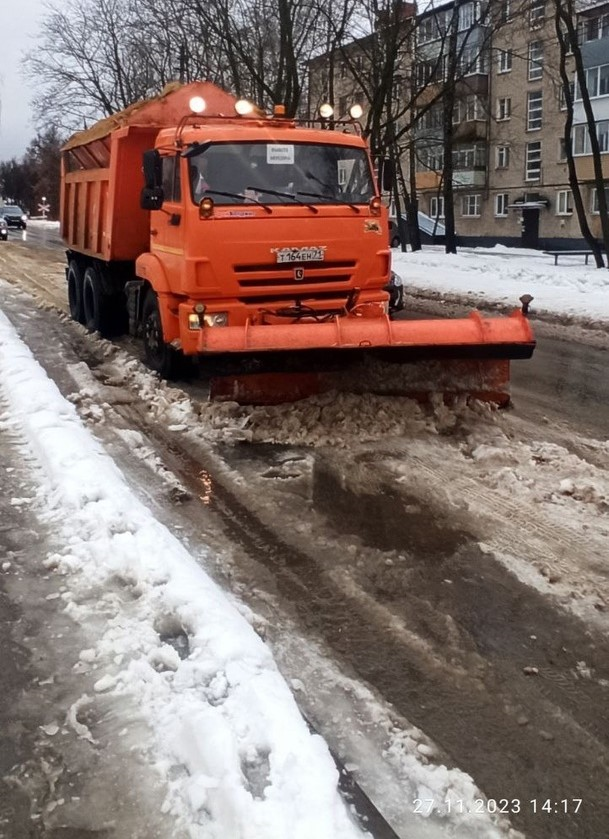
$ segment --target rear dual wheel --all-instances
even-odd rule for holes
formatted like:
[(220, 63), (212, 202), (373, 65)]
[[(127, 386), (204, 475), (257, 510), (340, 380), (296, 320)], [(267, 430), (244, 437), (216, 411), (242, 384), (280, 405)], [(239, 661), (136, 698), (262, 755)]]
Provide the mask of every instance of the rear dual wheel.
[(71, 318), (77, 322), (84, 324), (83, 293), (83, 279), (81, 270), (76, 261), (72, 260), (69, 264), (67, 273), (68, 295), (69, 308)]
[(85, 271), (82, 283), (82, 321), (89, 332), (98, 332), (104, 337), (115, 337), (124, 333), (128, 326), (128, 319), (125, 300), (123, 293), (107, 294), (98, 271), (94, 266), (89, 266)]

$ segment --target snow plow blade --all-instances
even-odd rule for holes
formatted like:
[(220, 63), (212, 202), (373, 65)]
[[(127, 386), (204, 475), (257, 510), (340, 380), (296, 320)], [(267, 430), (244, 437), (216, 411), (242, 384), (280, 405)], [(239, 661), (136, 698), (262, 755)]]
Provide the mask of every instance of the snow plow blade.
[[(529, 322), (519, 309), (508, 317), (484, 318), (476, 311), (465, 319), (393, 321), (386, 317), (344, 317), (323, 323), (307, 323), (215, 328), (200, 331), (199, 351), (204, 355), (220, 353), (245, 354), (262, 359), (271, 353), (275, 360), (274, 369), (211, 378), (210, 399), (229, 400), (245, 404), (276, 404), (299, 399), (331, 389), (405, 396), (426, 400), (439, 393), (447, 400), (459, 397), (480, 399), (504, 406), (509, 403), (509, 360), (530, 358), (536, 345)], [(297, 358), (306, 368), (289, 369), (288, 358)], [(316, 359), (306, 367), (308, 355)]]

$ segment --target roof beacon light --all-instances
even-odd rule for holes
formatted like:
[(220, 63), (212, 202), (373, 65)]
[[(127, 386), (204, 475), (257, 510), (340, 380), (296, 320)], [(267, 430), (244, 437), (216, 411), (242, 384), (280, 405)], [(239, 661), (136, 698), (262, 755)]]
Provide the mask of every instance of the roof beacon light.
[(198, 96), (193, 96), (189, 101), (189, 106), (192, 112), (196, 114), (200, 114), (204, 112), (206, 108), (206, 102), (202, 97)]
[(252, 103), (245, 99), (241, 99), (236, 102), (234, 107), (237, 114), (241, 116), (246, 116), (252, 113), (254, 109), (254, 107)]
[(328, 119), (332, 117), (334, 113), (333, 107), (329, 103), (325, 103), (320, 106), (319, 110), (320, 116), (324, 119)]
[(275, 117), (285, 117), (286, 113), (285, 105), (283, 104), (275, 104), (273, 109), (273, 113)]
[(361, 118), (363, 114), (363, 107), (359, 104), (353, 104), (349, 110), (349, 113), (352, 119), (357, 120)]

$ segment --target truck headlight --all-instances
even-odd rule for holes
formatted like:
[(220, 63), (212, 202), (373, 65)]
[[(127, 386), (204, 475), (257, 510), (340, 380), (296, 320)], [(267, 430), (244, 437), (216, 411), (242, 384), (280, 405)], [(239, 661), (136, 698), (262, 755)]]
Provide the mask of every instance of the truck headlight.
[(215, 313), (211, 313), (205, 314), (203, 318), (205, 325), (209, 327), (220, 326), (228, 326), (228, 312), (217, 312)]

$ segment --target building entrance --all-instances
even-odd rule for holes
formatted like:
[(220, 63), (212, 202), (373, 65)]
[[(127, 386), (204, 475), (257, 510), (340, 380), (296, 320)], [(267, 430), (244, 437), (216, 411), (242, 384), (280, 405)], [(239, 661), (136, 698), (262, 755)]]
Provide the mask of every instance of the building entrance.
[(527, 248), (535, 249), (539, 247), (539, 208), (523, 208), (522, 213), (522, 228), (521, 243), (522, 247)]

